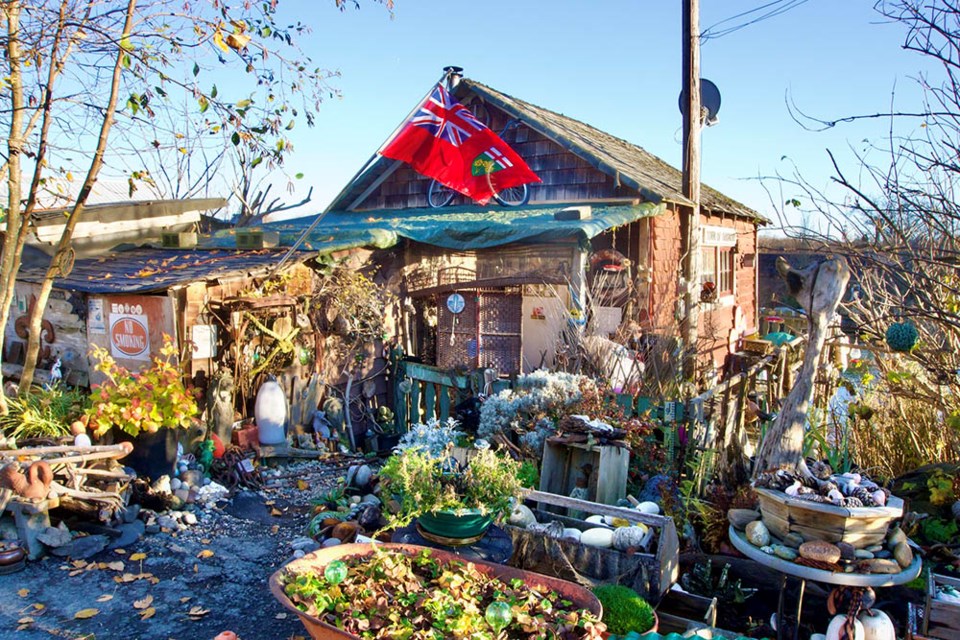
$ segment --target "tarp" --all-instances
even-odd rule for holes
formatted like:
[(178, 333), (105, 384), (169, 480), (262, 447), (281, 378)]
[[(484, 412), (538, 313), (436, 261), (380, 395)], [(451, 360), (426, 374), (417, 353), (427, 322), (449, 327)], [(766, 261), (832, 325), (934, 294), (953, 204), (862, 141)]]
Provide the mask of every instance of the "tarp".
[[(299, 248), (324, 253), (357, 247), (388, 248), (398, 243), (401, 238), (452, 250), (476, 250), (523, 242), (576, 241), (583, 244), (606, 230), (621, 226), (642, 218), (656, 216), (666, 210), (663, 204), (642, 203), (635, 205), (596, 205), (591, 207), (591, 217), (580, 220), (555, 220), (554, 214), (569, 205), (533, 206), (512, 208), (498, 207), (454, 207), (354, 212), (335, 211), (327, 213)], [(292, 246), (317, 217), (311, 216), (287, 221), (263, 225), (263, 230), (280, 232), (280, 246)], [(220, 231), (202, 245), (223, 248), (235, 246), (234, 230)]]

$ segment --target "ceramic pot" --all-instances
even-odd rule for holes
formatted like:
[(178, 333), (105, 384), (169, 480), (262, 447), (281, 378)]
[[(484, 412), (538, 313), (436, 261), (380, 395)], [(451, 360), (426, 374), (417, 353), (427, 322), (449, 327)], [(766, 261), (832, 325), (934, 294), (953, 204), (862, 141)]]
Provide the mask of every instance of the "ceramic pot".
[(468, 509), (459, 514), (453, 511), (440, 511), (422, 515), (417, 520), (421, 534), (435, 542), (454, 545), (460, 540), (467, 541), (475, 541), (482, 537), (493, 521), (489, 514), (484, 516), (478, 509)]
[(114, 432), (114, 441), (119, 442), (129, 442), (133, 444), (133, 451), (121, 460), (122, 464), (131, 468), (137, 473), (138, 477), (146, 477), (154, 480), (164, 475), (173, 476), (177, 458), (177, 430), (163, 428), (154, 433), (142, 433), (135, 437), (129, 435), (115, 427)]

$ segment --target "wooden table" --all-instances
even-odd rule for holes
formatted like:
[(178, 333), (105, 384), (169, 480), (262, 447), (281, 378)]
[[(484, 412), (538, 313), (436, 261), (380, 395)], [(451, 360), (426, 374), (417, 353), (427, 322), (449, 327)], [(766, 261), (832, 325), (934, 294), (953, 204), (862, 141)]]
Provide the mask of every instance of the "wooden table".
[(869, 574), (833, 572), (797, 564), (764, 552), (746, 539), (744, 532), (736, 530), (731, 524), (729, 528), (729, 538), (736, 549), (751, 559), (780, 573), (781, 582), (777, 613), (777, 639), (782, 640), (784, 596), (788, 578), (793, 577), (799, 579), (799, 592), (796, 610), (796, 620), (794, 638), (798, 637), (805, 585), (808, 580), (840, 586), (865, 587), (884, 587), (904, 584), (913, 580), (921, 573), (922, 565), (919, 555), (915, 555), (912, 564), (897, 574)]

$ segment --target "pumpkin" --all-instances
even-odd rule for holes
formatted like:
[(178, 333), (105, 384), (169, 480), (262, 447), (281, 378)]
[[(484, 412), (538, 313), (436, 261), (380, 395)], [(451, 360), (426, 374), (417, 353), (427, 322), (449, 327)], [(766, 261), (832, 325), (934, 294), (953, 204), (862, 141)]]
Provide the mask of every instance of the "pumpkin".
[(616, 529), (613, 534), (613, 544), (614, 548), (621, 551), (625, 551), (631, 548), (636, 548), (642, 545), (648, 532), (648, 528), (641, 524), (633, 526), (621, 527)]
[(599, 527), (586, 530), (581, 536), (581, 544), (588, 546), (606, 548), (610, 548), (613, 543), (613, 530)]
[(847, 619), (847, 615), (837, 615), (831, 620), (826, 633), (826, 640), (866, 640), (863, 625), (859, 620), (854, 620), (855, 629), (853, 638), (842, 639), (841, 634)]
[(864, 640), (896, 640), (896, 630), (893, 623), (887, 614), (878, 609), (862, 611), (858, 617), (859, 622), (863, 625), (864, 631)]

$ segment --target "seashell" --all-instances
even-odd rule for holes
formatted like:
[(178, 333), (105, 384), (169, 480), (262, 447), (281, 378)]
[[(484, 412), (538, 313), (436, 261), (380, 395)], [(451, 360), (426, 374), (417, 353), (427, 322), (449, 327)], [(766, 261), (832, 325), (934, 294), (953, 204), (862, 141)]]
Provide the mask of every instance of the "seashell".
[(809, 487), (801, 486), (798, 491), (798, 495), (802, 495), (817, 494), (817, 491)]
[(827, 480), (832, 474), (832, 470), (829, 464), (819, 460), (811, 464), (809, 468), (810, 472), (817, 478), (821, 480)]

